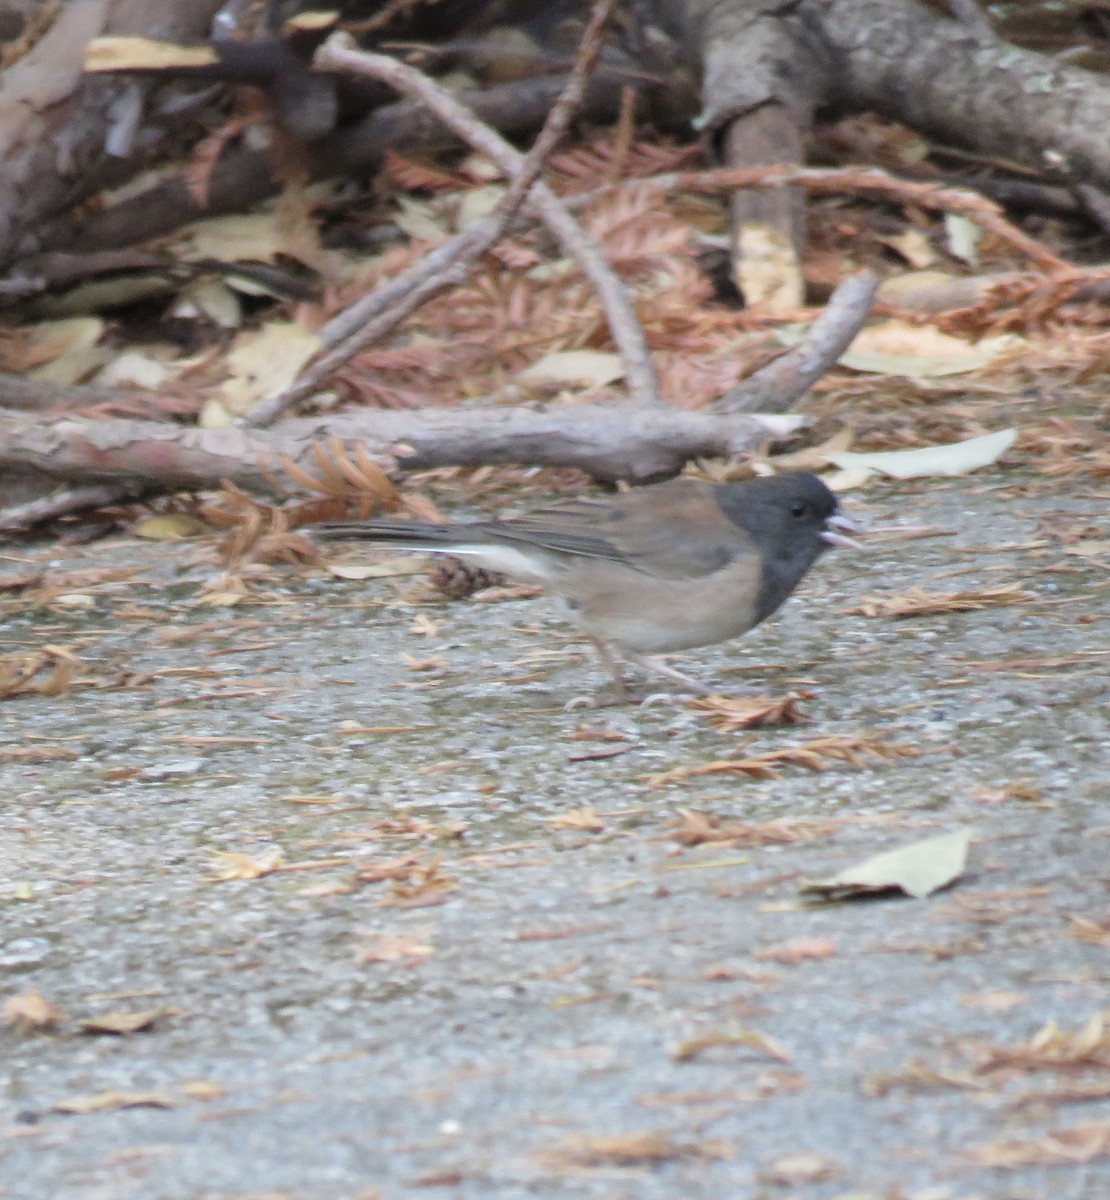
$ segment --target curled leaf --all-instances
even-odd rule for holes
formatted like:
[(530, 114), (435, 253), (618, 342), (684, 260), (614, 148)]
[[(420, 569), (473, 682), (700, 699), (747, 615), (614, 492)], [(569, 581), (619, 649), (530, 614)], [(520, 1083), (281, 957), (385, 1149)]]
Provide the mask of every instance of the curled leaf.
[(825, 879), (802, 883), (800, 891), (833, 901), (899, 890), (915, 898), (923, 898), (953, 882), (964, 870), (971, 837), (970, 829), (960, 829), (947, 834), (922, 840), (872, 857)]

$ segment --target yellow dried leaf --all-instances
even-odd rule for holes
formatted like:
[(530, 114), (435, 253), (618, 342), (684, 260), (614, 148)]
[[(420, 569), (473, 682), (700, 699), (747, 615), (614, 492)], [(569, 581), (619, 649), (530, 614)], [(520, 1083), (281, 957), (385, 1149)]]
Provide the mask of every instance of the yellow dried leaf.
[(234, 424), (235, 416), (221, 401), (215, 398), (210, 398), (205, 401), (198, 419), (198, 424), (201, 428), (210, 429), (228, 428)]
[(212, 1081), (202, 1080), (192, 1080), (181, 1084), (181, 1091), (191, 1098), (201, 1100), (219, 1099), (226, 1095), (228, 1089), (223, 1085)]
[(857, 371), (914, 378), (935, 378), (974, 371), (1021, 350), (1026, 344), (1023, 338), (1010, 334), (980, 339), (975, 342), (944, 333), (932, 326), (891, 319), (868, 328), (857, 334), (850, 349), (838, 360), (841, 365)]
[(1040, 1166), (1076, 1166), (1110, 1156), (1110, 1123), (1091, 1122), (1033, 1137), (1001, 1141), (972, 1148), (967, 1153), (968, 1158), (977, 1165), (1003, 1169), (1015, 1169)]
[(589, 805), (578, 809), (572, 810), (546, 818), (546, 823), (553, 829), (565, 829), (589, 832), (602, 832), (605, 828), (604, 823), (594, 807)]
[(304, 365), (319, 349), (319, 339), (305, 327), (289, 321), (276, 321), (265, 324), (260, 330), (240, 334), (232, 350), (226, 355), (224, 362), (230, 376), (221, 389), (219, 398), (227, 409), (234, 414), (243, 414), (262, 398), (283, 392), (293, 383)]
[(79, 1026), (82, 1032), (90, 1034), (101, 1034), (124, 1035), (130, 1034), (151, 1028), (158, 1019), (166, 1013), (162, 1008), (136, 1012), (128, 1012), (114, 1011), (80, 1021)]
[(743, 1046), (784, 1062), (792, 1062), (792, 1055), (775, 1039), (745, 1027), (736, 1027), (728, 1030), (709, 1031), (679, 1043), (670, 1050), (670, 1057), (677, 1062), (690, 1061), (706, 1050), (721, 1046)]
[(219, 882), (235, 880), (254, 880), (272, 873), (285, 862), (284, 854), (275, 848), (253, 857), (246, 854), (234, 852), (215, 852), (212, 857), (218, 873), (208, 878), (210, 882)]
[(4, 1002), (0, 1015), (3, 1024), (13, 1026), (21, 1033), (49, 1030), (57, 1026), (63, 1019), (63, 1015), (58, 1007), (32, 988), (27, 992), (10, 997)]
[(179, 1101), (167, 1092), (128, 1092), (114, 1089), (96, 1093), (76, 1096), (61, 1100), (52, 1105), (52, 1110), (61, 1113), (80, 1115), (121, 1110), (129, 1108), (144, 1107), (167, 1109), (175, 1107)]
[(155, 541), (177, 540), (200, 535), (212, 531), (205, 523), (196, 517), (183, 513), (163, 514), (141, 518), (132, 526), (131, 531), (136, 536)]
[(1072, 1032), (1062, 1029), (1054, 1022), (1047, 1023), (1028, 1042), (1010, 1046), (992, 1046), (979, 1049), (977, 1068), (981, 1073), (1006, 1068), (1015, 1068), (1027, 1070), (1069, 1070), (1082, 1067), (1110, 1067), (1110, 1024), (1106, 1013), (1095, 1011), (1080, 1030)]
[(822, 1155), (809, 1153), (798, 1153), (780, 1157), (774, 1161), (766, 1171), (760, 1173), (760, 1177), (768, 1182), (781, 1186), (798, 1187), (825, 1181), (841, 1173), (842, 1167), (835, 1161)]
[(378, 936), (372, 945), (360, 945), (356, 951), (359, 962), (380, 962), (416, 961), (434, 954), (434, 946), (411, 935), (382, 934)]

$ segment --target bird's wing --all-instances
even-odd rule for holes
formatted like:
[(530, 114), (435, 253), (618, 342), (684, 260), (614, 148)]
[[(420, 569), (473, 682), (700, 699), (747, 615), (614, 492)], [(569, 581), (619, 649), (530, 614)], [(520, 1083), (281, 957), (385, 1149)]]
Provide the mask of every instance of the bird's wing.
[(604, 498), (581, 500), (486, 526), (502, 539), (551, 551), (556, 556), (592, 558), (620, 562), (653, 577), (664, 579), (700, 578), (755, 550), (746, 534), (720, 512), (712, 486), (692, 480), (681, 480)]

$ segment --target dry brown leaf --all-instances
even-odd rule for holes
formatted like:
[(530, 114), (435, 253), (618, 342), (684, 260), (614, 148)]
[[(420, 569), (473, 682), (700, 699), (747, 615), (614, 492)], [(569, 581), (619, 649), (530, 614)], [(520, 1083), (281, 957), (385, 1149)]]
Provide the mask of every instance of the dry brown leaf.
[(998, 786), (978, 789), (971, 793), (971, 798), (979, 803), (987, 805), (997, 805), (1013, 800), (1031, 804), (1044, 804), (1041, 793), (1032, 783), (1018, 780)]
[(1000, 989), (965, 994), (960, 996), (961, 1005), (970, 1009), (987, 1012), (1004, 1012), (1028, 1003), (1030, 999), (1029, 994), (1010, 990)]
[(1046, 1088), (1034, 1088), (1006, 1098), (1008, 1103), (1013, 1108), (1042, 1108), (1046, 1106), (1074, 1103), (1087, 1103), (1101, 1101), (1110, 1099), (1110, 1080), (1100, 1080), (1088, 1081), (1066, 1081), (1057, 1086)]
[(0, 657), (0, 700), (27, 694), (55, 696), (67, 691), (74, 683), (82, 669), (81, 661), (65, 647), (45, 646), (40, 650)]
[(280, 464), (285, 473), (298, 485), (310, 493), (334, 499), (354, 501), (360, 506), (354, 514), (356, 519), (365, 519), (381, 509), (392, 510), (402, 506), (401, 497), (379, 464), (372, 459), (362, 444), (356, 443), (349, 454), (341, 439), (332, 435), (325, 445), (318, 441), (311, 444), (309, 451), (319, 475), (311, 475), (285, 455), (280, 456)]
[(783, 1062), (791, 1062), (794, 1058), (776, 1039), (744, 1027), (735, 1027), (729, 1030), (709, 1031), (679, 1043), (670, 1050), (670, 1057), (676, 1062), (690, 1061), (706, 1050), (721, 1046), (743, 1046)]
[(255, 856), (234, 852), (215, 852), (212, 857), (217, 870), (216, 874), (208, 878), (208, 882), (221, 882), (237, 880), (254, 880), (270, 874), (283, 865), (285, 860), (283, 852), (275, 848)]
[(1019, 604), (1034, 597), (1017, 585), (1000, 585), (995, 587), (944, 594), (929, 594), (920, 589), (914, 589), (902, 596), (865, 596), (860, 606), (847, 610), (851, 613), (871, 617), (886, 617), (897, 619), (918, 616), (975, 611), (988, 608)]
[(79, 1021), (78, 1026), (81, 1031), (88, 1034), (126, 1035), (145, 1030), (150, 1029), (160, 1017), (166, 1015), (166, 1009), (153, 1009), (139, 1012), (130, 1012), (114, 1011)]
[(828, 1180), (841, 1173), (843, 1169), (839, 1163), (823, 1155), (808, 1153), (797, 1153), (780, 1157), (770, 1164), (766, 1170), (759, 1172), (759, 1177), (767, 1182), (778, 1186), (799, 1187)]
[(449, 894), (457, 889), (457, 883), (442, 871), (442, 859), (439, 855), (427, 860), (419, 852), (358, 869), (356, 880), (361, 883), (389, 881), (391, 886), (390, 894), (378, 900), (375, 907), (413, 908), (434, 906), (444, 902)]
[(724, 733), (731, 733), (746, 729), (765, 728), (781, 725), (794, 725), (808, 720), (798, 708), (799, 701), (813, 693), (791, 694), (777, 699), (769, 697), (733, 698), (722, 696), (711, 696), (694, 699), (689, 702), (692, 709), (705, 718), (712, 727)]
[(812, 840), (834, 831), (842, 824), (838, 820), (817, 821), (789, 818), (778, 818), (765, 822), (725, 821), (715, 815), (679, 808), (679, 821), (666, 831), (666, 836), (687, 847), (710, 843), (738, 846), (754, 846), (792, 843)]
[(1078, 916), (1071, 916), (1070, 921), (1072, 926), (1070, 935), (1076, 940), (1103, 947), (1110, 947), (1110, 921), (1096, 921), (1089, 918)]
[(794, 965), (809, 959), (822, 959), (836, 955), (838, 951), (836, 942), (832, 939), (811, 937), (800, 937), (781, 943), (765, 947), (755, 953), (755, 958), (760, 961), (771, 961), (784, 964)]
[(611, 728), (592, 729), (586, 726), (581, 726), (566, 736), (566, 740), (588, 742), (626, 742), (631, 740), (630, 735), (625, 732)]
[(0, 762), (15, 762), (27, 764), (32, 764), (56, 761), (72, 761), (81, 757), (78, 751), (66, 747), (56, 746), (32, 746), (10, 747), (0, 749)]
[(766, 312), (793, 316), (804, 303), (805, 284), (797, 252), (791, 240), (769, 223), (753, 221), (741, 224), (734, 232), (736, 245), (733, 280), (748, 306), (757, 305)]
[(547, 825), (553, 829), (565, 829), (583, 832), (602, 832), (605, 827), (603, 820), (592, 805), (588, 805), (581, 808), (569, 811), (546, 818)]
[(967, 1151), (967, 1157), (977, 1165), (994, 1168), (1015, 1169), (1026, 1167), (1079, 1165), (1110, 1156), (1110, 1123), (1097, 1123), (1093, 1122), (1053, 1131), (1033, 1138), (1004, 1140), (975, 1147)]
[(208, 207), (209, 187), (212, 173), (225, 148), (242, 134), (252, 120), (252, 115), (242, 114), (229, 119), (219, 128), (211, 132), (194, 144), (187, 164), (183, 172), (183, 182), (197, 208), (202, 211)]
[(379, 862), (361, 865), (356, 872), (356, 881), (360, 883), (371, 884), (388, 880), (401, 879), (408, 877), (422, 861), (422, 855), (417, 851), (408, 854)]
[(422, 161), (411, 158), (390, 149), (385, 152), (383, 163), (384, 169), (401, 189), (408, 191), (437, 192), (462, 190), (472, 186), (471, 181), (461, 174), (447, 170), (430, 160)]
[(231, 572), (223, 572), (207, 583), (204, 590), (197, 596), (195, 603), (200, 606), (211, 607), (229, 607), (246, 600), (250, 593), (246, 582), (238, 575)]
[(594, 189), (598, 180), (612, 177), (615, 161), (620, 165), (620, 178), (633, 178), (681, 170), (700, 160), (703, 152), (698, 145), (662, 145), (647, 141), (636, 142), (625, 149), (617, 145), (612, 134), (606, 133), (590, 144), (570, 147), (550, 157), (547, 165), (562, 191), (569, 190), (568, 185), (573, 184), (575, 188)]
[(0, 1020), (5, 1025), (11, 1025), (20, 1033), (26, 1033), (50, 1030), (56, 1027), (63, 1019), (63, 1014), (58, 1007), (35, 990), (31, 990), (8, 998), (0, 1011)]
[[(238, 333), (231, 348), (218, 359), (229, 375), (220, 388), (218, 397), (225, 410), (236, 415), (244, 414), (256, 403), (269, 396), (281, 393), (291, 386), (303, 367), (321, 346), (317, 336), (305, 326), (291, 320), (274, 320)], [(276, 248), (283, 252), (292, 250), (278, 229), (276, 210), (272, 215), (273, 231), (278, 243)], [(215, 219), (226, 225), (237, 219), (226, 216)], [(237, 218), (242, 222), (251, 221), (250, 216)], [(232, 257), (225, 249), (223, 257)]]
[(379, 934), (372, 945), (359, 945), (356, 949), (357, 961), (364, 963), (380, 962), (391, 963), (400, 962), (408, 965), (412, 965), (434, 953), (434, 946), (416, 936), (404, 934)]
[(844, 869), (825, 879), (802, 881), (799, 891), (829, 901), (849, 900), (898, 891), (919, 899), (948, 886), (960, 877), (965, 869), (971, 838), (970, 829), (958, 829), (948, 833), (915, 841), (869, 857)]
[(536, 1156), (546, 1168), (554, 1170), (617, 1167), (629, 1168), (655, 1166), (661, 1163), (685, 1158), (726, 1160), (732, 1155), (730, 1150), (723, 1142), (682, 1143), (666, 1133), (651, 1131), (617, 1136), (587, 1135), (572, 1135), (558, 1146), (539, 1152)]
[(1004, 1068), (1015, 1068), (1028, 1071), (1047, 1070), (1066, 1070), (1084, 1067), (1110, 1068), (1110, 1029), (1105, 1012), (1094, 1012), (1081, 1029), (1071, 1032), (1062, 1029), (1054, 1022), (1049, 1022), (1027, 1042), (1008, 1047), (992, 1046), (977, 1048), (977, 1071), (984, 1073)]
[(901, 1072), (886, 1074), (875, 1074), (865, 1077), (862, 1084), (864, 1094), (871, 1097), (882, 1097), (895, 1088), (919, 1089), (952, 1088), (976, 1092), (991, 1091), (993, 1086), (971, 1071), (931, 1066), (918, 1058), (911, 1058)]
[[(448, 670), (450, 665), (446, 660), (440, 657), (420, 658), (402, 652), (399, 657), (409, 671), (417, 673)], [(417, 773), (428, 773), (434, 769), (439, 770), (446, 769), (441, 764), (418, 768)]]
[(52, 1105), (52, 1111), (68, 1114), (83, 1115), (141, 1107), (167, 1109), (175, 1107), (179, 1102), (174, 1096), (165, 1092), (130, 1092), (113, 1089), (97, 1093), (74, 1096), (59, 1101)]
[(182, 512), (149, 515), (141, 518), (132, 525), (130, 531), (133, 535), (152, 541), (174, 541), (202, 535), (212, 531), (205, 523), (196, 517)]
[[(281, 508), (256, 500), (226, 481), (215, 501), (200, 508), (200, 514), (209, 525), (231, 531), (220, 545), (218, 552), (219, 561), (224, 565), (237, 570), (249, 563), (316, 563), (319, 557), (316, 547), (303, 535), (292, 531), (292, 523), (303, 514), (296, 509)], [(221, 590), (235, 594), (239, 589), (235, 586), (223, 586)], [(229, 574), (224, 580), (235, 578)]]
[(727, 759), (673, 769), (659, 774), (637, 777), (653, 788), (707, 775), (724, 774), (746, 775), (759, 779), (779, 778), (781, 767), (791, 765), (817, 772), (825, 770), (834, 762), (846, 762), (856, 766), (864, 766), (867, 760), (890, 761), (898, 758), (919, 756), (923, 751), (905, 744), (888, 742), (879, 735), (861, 733), (850, 735), (834, 735), (749, 757)]
[(18, 593), (30, 588), (39, 586), (43, 581), (45, 576), (42, 570), (26, 570), (0, 572), (0, 593)]

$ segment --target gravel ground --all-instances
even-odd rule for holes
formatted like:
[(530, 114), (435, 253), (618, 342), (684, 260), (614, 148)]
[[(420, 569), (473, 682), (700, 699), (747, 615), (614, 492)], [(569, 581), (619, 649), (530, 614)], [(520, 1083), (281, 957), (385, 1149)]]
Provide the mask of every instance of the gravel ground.
[[(795, 691), (807, 724), (725, 733), (685, 703), (566, 712), (564, 703), (601, 682), (598, 664), (541, 601), (428, 603), (411, 576), (345, 582), (317, 570), (277, 567), (256, 579), (253, 599), (228, 609), (196, 603), (213, 574), (213, 543), (163, 544), (119, 536), (82, 548), (18, 548), (0, 563), (0, 577), (48, 565), (46, 585), (4, 601), (3, 656), (65, 646), (105, 683), (4, 700), (0, 742), (0, 1004), (0, 1196), (5, 1200), (121, 1200), (597, 1197), (601, 1200), (1100, 1200), (1110, 1194), (1110, 1039), (1091, 1018), (1109, 1005), (1107, 561), (1104, 494), (996, 472), (972, 479), (874, 489), (852, 507), (876, 532), (868, 554), (829, 554), (777, 618), (742, 641), (680, 661), (706, 679), (759, 681), (776, 698)], [(968, 826), (974, 834), (966, 871), (953, 887), (918, 901), (901, 896), (812, 906), (797, 887), (881, 851)], [(779, 764), (777, 778), (673, 772), (831, 738), (895, 750), (890, 758)], [(867, 597), (1007, 587), (1025, 590), (1019, 603), (898, 620), (855, 612)], [(58, 1009), (53, 1029), (13, 1020), (35, 993)]]

